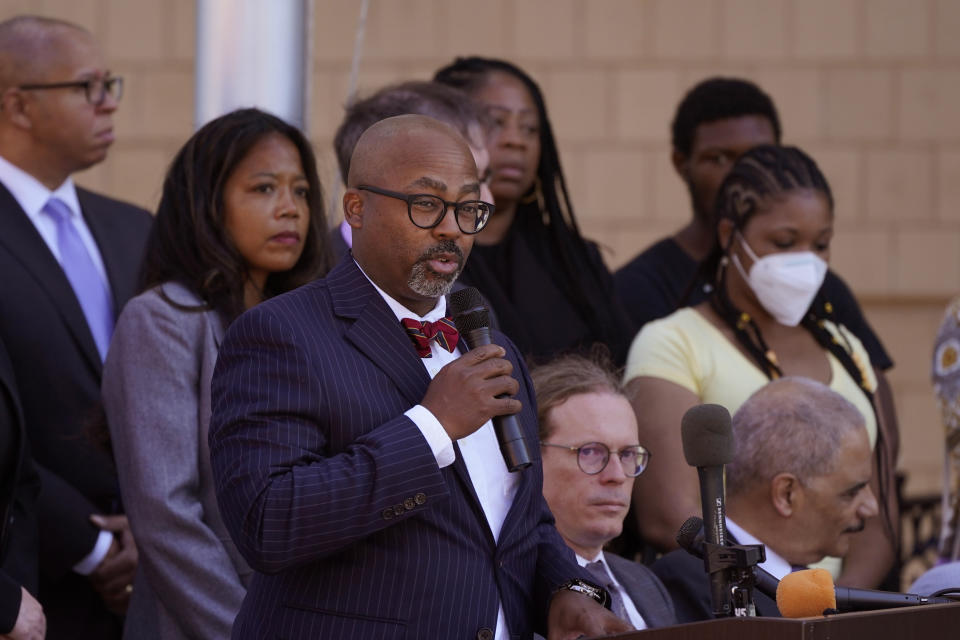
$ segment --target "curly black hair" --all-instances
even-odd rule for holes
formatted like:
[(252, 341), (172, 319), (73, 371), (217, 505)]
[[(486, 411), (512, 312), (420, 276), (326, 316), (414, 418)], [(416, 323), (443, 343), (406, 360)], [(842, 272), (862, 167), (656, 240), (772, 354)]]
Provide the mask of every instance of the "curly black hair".
[(781, 137), (781, 125), (777, 111), (770, 97), (752, 82), (737, 78), (713, 77), (699, 83), (690, 89), (678, 106), (671, 126), (673, 149), (687, 156), (691, 152), (694, 134), (697, 127), (703, 124), (725, 119), (756, 115), (768, 119), (773, 127), (775, 141), (779, 144)]

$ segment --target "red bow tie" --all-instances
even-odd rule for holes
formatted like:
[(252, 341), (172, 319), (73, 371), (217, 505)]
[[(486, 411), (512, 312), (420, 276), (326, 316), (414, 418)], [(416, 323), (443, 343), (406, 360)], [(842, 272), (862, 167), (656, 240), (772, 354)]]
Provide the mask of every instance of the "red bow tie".
[(418, 354), (422, 358), (432, 357), (430, 341), (436, 339), (439, 346), (452, 353), (456, 348), (459, 338), (459, 332), (451, 319), (444, 317), (435, 322), (423, 322), (410, 318), (401, 319), (401, 323), (413, 342)]

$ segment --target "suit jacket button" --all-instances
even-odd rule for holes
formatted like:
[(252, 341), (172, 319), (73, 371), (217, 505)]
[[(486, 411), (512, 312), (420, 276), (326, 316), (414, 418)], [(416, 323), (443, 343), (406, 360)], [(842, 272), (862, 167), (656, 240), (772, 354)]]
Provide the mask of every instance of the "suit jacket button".
[(412, 498), (406, 498), (404, 501), (404, 508), (409, 511), (410, 510), (414, 509), (416, 505), (415, 500)]
[(478, 630), (476, 636), (477, 640), (493, 640), (494, 634), (492, 630), (488, 628), (482, 628)]
[(393, 506), (393, 512), (395, 516), (399, 516), (403, 514), (405, 510), (402, 504), (398, 504)]
[(427, 500), (427, 496), (421, 492), (422, 493), (417, 493), (414, 497), (415, 502), (417, 505), (421, 505), (425, 504)]
[(393, 509), (388, 507), (389, 508), (384, 509), (382, 513), (382, 517), (386, 520), (391, 520), (394, 516)]

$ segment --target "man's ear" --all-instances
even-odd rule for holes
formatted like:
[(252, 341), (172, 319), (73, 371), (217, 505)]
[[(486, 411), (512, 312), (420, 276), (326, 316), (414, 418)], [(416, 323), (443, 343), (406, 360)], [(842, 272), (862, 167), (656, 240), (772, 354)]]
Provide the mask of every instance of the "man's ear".
[(787, 518), (791, 517), (802, 502), (803, 497), (802, 492), (802, 487), (798, 479), (795, 475), (788, 473), (780, 473), (773, 478), (770, 483), (770, 496), (771, 502), (775, 510), (783, 517)]
[(15, 87), (10, 87), (4, 91), (0, 97), (0, 110), (3, 118), (21, 128), (31, 128), (32, 123), (26, 112), (26, 105), (23, 92), (19, 89)]
[(345, 220), (352, 229), (359, 229), (363, 227), (364, 199), (358, 190), (348, 188), (343, 195), (343, 211)]
[(689, 183), (689, 160), (688, 156), (675, 149), (671, 153), (671, 161), (675, 170), (679, 176), (683, 179), (685, 183)]

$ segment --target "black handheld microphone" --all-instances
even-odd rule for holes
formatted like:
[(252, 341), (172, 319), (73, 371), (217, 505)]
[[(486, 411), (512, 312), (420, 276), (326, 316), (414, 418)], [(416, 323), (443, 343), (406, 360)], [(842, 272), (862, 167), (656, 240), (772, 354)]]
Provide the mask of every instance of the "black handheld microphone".
[[(478, 290), (471, 286), (452, 293), (449, 297), (449, 313), (462, 336), (471, 350), (491, 343), (489, 324), (489, 313)], [(518, 471), (530, 466), (532, 461), (526, 440), (515, 415), (493, 416), (492, 420), (499, 445), (507, 467), (512, 472)]]
[[(733, 460), (733, 443), (730, 414), (725, 407), (713, 404), (702, 404), (690, 408), (681, 419), (681, 433), (684, 455), (688, 464), (697, 468), (700, 482), (700, 492), (706, 543), (723, 546), (726, 540), (723, 466)], [(715, 571), (710, 574), (712, 600), (715, 617), (726, 617), (733, 614), (729, 578), (725, 571)]]

